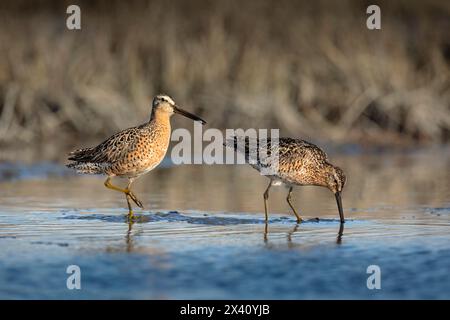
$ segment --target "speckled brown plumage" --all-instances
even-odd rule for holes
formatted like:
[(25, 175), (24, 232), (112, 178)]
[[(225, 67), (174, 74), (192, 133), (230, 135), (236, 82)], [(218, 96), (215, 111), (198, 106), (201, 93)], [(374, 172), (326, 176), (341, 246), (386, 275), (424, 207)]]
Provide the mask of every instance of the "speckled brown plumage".
[[(341, 194), (346, 182), (346, 177), (343, 171), (338, 167), (331, 164), (325, 152), (317, 146), (309, 142), (303, 140), (290, 138), (280, 138), (277, 144), (271, 145), (269, 140), (249, 140), (242, 137), (235, 137), (226, 142), (226, 146), (234, 148), (238, 152), (244, 154), (247, 161), (259, 172), (272, 166), (274, 161), (278, 161), (278, 166), (271, 168), (276, 168), (276, 172), (265, 175), (271, 180), (264, 194), (266, 219), (268, 219), (267, 208), (268, 193), (271, 186), (284, 184), (289, 187), (289, 191), (287, 201), (296, 216), (298, 221), (302, 220), (294, 208), (291, 202), (291, 193), (294, 186), (304, 186), (309, 185), (326, 187), (335, 194), (336, 199), (338, 206), (341, 223), (344, 219), (341, 200)], [(277, 153), (278, 157), (274, 157)]]
[[(140, 202), (130, 189), (134, 179), (154, 169), (163, 159), (169, 146), (171, 131), (170, 118), (174, 113), (178, 113), (197, 121), (206, 122), (200, 118), (183, 110), (175, 104), (171, 98), (166, 95), (158, 95), (153, 99), (152, 110), (150, 121), (137, 127), (126, 129), (115, 134), (97, 146), (90, 148), (79, 149), (70, 153), (68, 160), (73, 161), (66, 165), (80, 173), (91, 174), (103, 174), (109, 176), (105, 182), (105, 186), (111, 189), (125, 193), (128, 205), (130, 218), (133, 215), (130, 200), (133, 200), (139, 207), (143, 208), (142, 202)], [(127, 178), (129, 183), (125, 189), (120, 188), (112, 185), (110, 179), (115, 176)]]
[(171, 128), (169, 118), (170, 117), (162, 115), (162, 116), (138, 127), (130, 128), (117, 133), (95, 147), (78, 150), (71, 152), (68, 159), (75, 162), (67, 165), (81, 173), (94, 174), (105, 174), (111, 177), (118, 176), (130, 178), (135, 178), (149, 171), (158, 165), (164, 157), (169, 144)]

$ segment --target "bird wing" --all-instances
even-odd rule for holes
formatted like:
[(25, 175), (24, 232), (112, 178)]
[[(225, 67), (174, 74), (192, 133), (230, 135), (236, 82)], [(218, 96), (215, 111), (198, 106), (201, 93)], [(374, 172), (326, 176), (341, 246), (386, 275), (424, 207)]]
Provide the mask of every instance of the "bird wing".
[(285, 173), (299, 171), (304, 168), (311, 166), (320, 166), (321, 163), (327, 162), (328, 158), (326, 153), (317, 146), (304, 140), (288, 138), (281, 138), (279, 144), (278, 153), (279, 151), (279, 169), (280, 173)]
[(97, 146), (92, 148), (79, 149), (74, 151), (69, 154), (69, 160), (80, 162), (103, 163), (112, 163), (122, 159), (135, 148), (138, 139), (137, 128), (129, 128), (115, 134)]
[(328, 160), (325, 152), (315, 145), (304, 140), (289, 138), (279, 138), (278, 144), (271, 144), (271, 140), (252, 140), (245, 137), (238, 136), (227, 140), (224, 145), (235, 149), (235, 151), (245, 155), (245, 160), (251, 164), (256, 169), (267, 168), (277, 159), (271, 156), (278, 154), (278, 161), (280, 174), (284, 171), (294, 171), (306, 166), (319, 164)]

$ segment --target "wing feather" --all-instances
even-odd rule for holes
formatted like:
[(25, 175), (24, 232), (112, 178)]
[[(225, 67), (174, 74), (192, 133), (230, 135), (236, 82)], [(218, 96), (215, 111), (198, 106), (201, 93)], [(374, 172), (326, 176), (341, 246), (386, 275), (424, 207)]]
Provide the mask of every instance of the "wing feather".
[[(235, 151), (245, 154), (246, 159), (254, 168), (259, 169), (270, 166), (270, 161), (273, 161), (272, 154), (278, 153), (279, 173), (290, 172), (312, 165), (315, 165), (328, 160), (326, 153), (317, 146), (304, 140), (289, 138), (280, 138), (278, 144), (271, 145), (270, 140), (263, 140), (251, 141), (242, 137), (235, 137), (226, 141), (225, 145), (235, 149)], [(267, 155), (267, 157), (261, 156), (262, 155)]]
[(74, 151), (69, 154), (69, 160), (80, 162), (101, 163), (113, 163), (122, 159), (130, 152), (132, 152), (136, 146), (137, 138), (138, 137), (136, 128), (129, 128), (115, 134), (97, 146), (92, 148), (79, 149)]

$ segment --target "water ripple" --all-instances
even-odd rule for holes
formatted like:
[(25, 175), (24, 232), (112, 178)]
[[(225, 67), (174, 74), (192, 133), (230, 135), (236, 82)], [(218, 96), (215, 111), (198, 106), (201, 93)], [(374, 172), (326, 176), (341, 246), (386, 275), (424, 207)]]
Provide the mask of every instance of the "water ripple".
[[(251, 218), (229, 217), (205, 214), (202, 216), (189, 216), (176, 211), (170, 211), (166, 212), (160, 212), (139, 214), (135, 214), (136, 223), (159, 222), (184, 222), (192, 224), (197, 224), (217, 226), (224, 225), (256, 224), (266, 224), (264, 219)], [(66, 215), (60, 219), (87, 220), (98, 220), (108, 222), (127, 222), (127, 215), (125, 214), (118, 215), (102, 214), (92, 213), (94, 214), (88, 214)], [(296, 223), (295, 219), (291, 217), (280, 217), (276, 218), (270, 218), (268, 223)], [(326, 219), (312, 218), (304, 221), (300, 224), (339, 222), (339, 219)]]

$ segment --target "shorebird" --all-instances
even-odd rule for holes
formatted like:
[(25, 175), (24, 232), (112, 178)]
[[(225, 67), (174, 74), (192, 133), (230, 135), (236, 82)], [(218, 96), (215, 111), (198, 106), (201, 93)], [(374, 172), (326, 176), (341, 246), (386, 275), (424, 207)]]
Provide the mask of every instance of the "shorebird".
[(294, 207), (291, 201), (291, 196), (294, 186), (308, 186), (308, 185), (325, 187), (334, 193), (338, 208), (341, 223), (345, 223), (341, 197), (341, 194), (346, 182), (346, 177), (342, 169), (330, 163), (325, 152), (317, 146), (304, 140), (289, 138), (279, 138), (278, 143), (271, 144), (270, 140), (250, 140), (243, 137), (236, 137), (226, 140), (225, 146), (233, 148), (237, 152), (244, 154), (246, 162), (261, 173), (262, 169), (274, 168), (278, 168), (268, 174), (264, 173), (270, 180), (269, 184), (263, 195), (265, 212), (265, 220), (268, 221), (268, 209), (269, 189), (273, 186), (284, 185), (288, 187), (288, 194), (286, 200), (296, 217), (298, 222), (304, 221)]
[[(104, 184), (107, 188), (121, 192), (125, 194), (129, 210), (128, 217), (132, 221), (133, 213), (130, 199), (140, 208), (144, 208), (142, 203), (131, 190), (131, 186), (135, 179), (152, 170), (161, 162), (165, 155), (169, 146), (171, 131), (170, 118), (175, 113), (180, 114), (195, 121), (199, 121), (203, 124), (207, 123), (203, 119), (182, 109), (167, 95), (160, 94), (153, 98), (150, 120), (142, 125), (126, 129), (113, 135), (97, 146), (89, 148), (79, 149), (69, 153), (69, 160), (73, 161), (66, 166), (75, 169), (78, 173), (91, 174), (105, 174), (107, 178)], [(111, 179), (116, 176), (128, 179), (126, 188), (117, 187), (111, 183)]]

